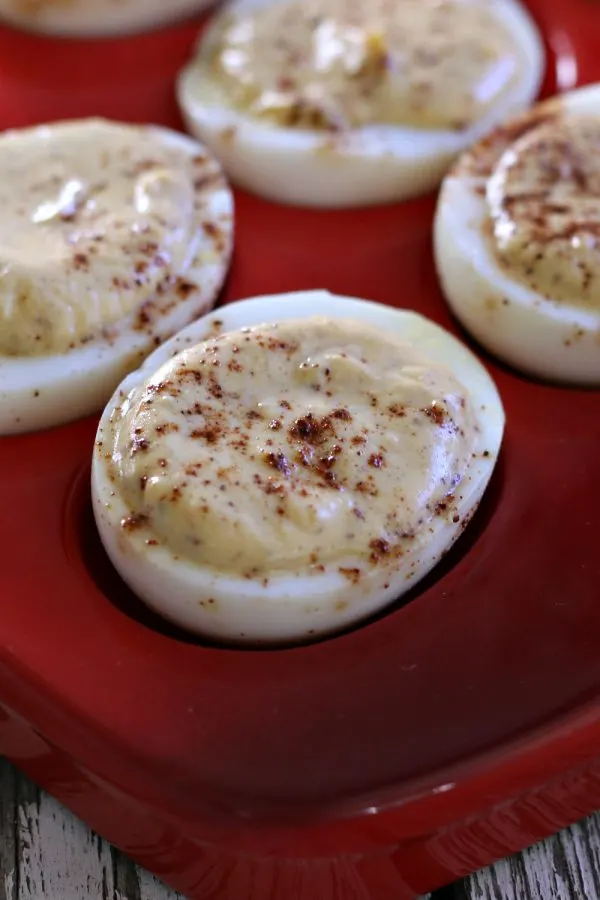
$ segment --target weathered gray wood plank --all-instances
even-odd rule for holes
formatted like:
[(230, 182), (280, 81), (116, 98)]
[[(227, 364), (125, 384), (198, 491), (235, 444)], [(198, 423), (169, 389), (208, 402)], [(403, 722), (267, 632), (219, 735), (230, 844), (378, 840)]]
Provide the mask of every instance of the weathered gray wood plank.
[(500, 862), (490, 868), (477, 873), (455, 888), (455, 900), (600, 900), (600, 813), (521, 853)]
[(17, 887), (15, 873), (18, 867), (17, 862), (18, 857), (17, 836), (17, 776), (15, 770), (0, 760), (0, 900), (17, 900)]
[(0, 760), (0, 900), (184, 900), (180, 896), (137, 867), (91, 831), (57, 802), (35, 786), (5, 761)]

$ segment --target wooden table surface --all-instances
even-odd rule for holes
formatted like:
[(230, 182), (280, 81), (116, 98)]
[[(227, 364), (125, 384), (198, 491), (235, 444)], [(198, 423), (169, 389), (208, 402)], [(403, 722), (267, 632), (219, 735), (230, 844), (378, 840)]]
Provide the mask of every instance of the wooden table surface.
[[(138, 868), (7, 763), (0, 759), (0, 900), (185, 900), (180, 895), (168, 889), (147, 873)], [(427, 900), (600, 900), (600, 813), (523, 853), (476, 874), (464, 882), (436, 892)]]

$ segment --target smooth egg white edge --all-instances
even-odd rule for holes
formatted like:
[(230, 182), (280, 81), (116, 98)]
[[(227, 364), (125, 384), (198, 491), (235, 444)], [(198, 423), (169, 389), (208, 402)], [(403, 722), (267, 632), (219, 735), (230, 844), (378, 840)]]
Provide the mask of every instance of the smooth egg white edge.
[[(293, 205), (336, 208), (395, 202), (417, 196), (435, 188), (456, 156), (505, 118), (526, 108), (537, 96), (545, 69), (545, 54), (539, 32), (530, 15), (518, 0), (493, 0), (493, 5), (519, 45), (524, 66), (516, 83), (485, 116), (464, 132), (436, 131), (399, 126), (374, 125), (352, 130), (339, 138), (327, 132), (281, 127), (261, 121), (231, 107), (226, 94), (211, 77), (200, 53), (181, 72), (177, 82), (177, 96), (186, 127), (213, 151), (234, 183), (270, 200)], [(284, 0), (235, 0), (224, 11), (244, 11)], [(200, 41), (197, 49), (213, 46), (222, 12)]]
[[(456, 317), (479, 343), (493, 354), (522, 372), (545, 380), (584, 385), (600, 384), (600, 311), (548, 300), (510, 276), (509, 272), (498, 264), (486, 241), (483, 230), (488, 214), (486, 198), (477, 193), (476, 188), (482, 184), (481, 178), (452, 173), (445, 180), (440, 191), (434, 224), (434, 247), (436, 268), (446, 300)], [(600, 114), (600, 84), (594, 84), (560, 96), (561, 109), (567, 114)], [(557, 99), (552, 98), (547, 103), (554, 105)], [(543, 109), (544, 103), (535, 108)]]
[[(175, 304), (172, 310), (158, 320), (151, 335), (126, 327), (115, 339), (94, 341), (65, 353), (30, 357), (9, 357), (0, 355), (0, 436), (35, 431), (64, 424), (100, 410), (125, 374), (139, 365), (155, 346), (155, 340), (164, 340), (174, 334), (192, 319), (205, 314), (212, 308), (227, 274), (232, 253), (234, 226), (233, 220), (234, 210), (233, 195), (229, 187), (212, 191), (206, 212), (206, 218), (220, 223), (221, 232), (228, 235), (228, 246), (223, 256), (186, 271), (185, 276), (199, 285), (199, 289)], [(133, 126), (142, 128), (168, 146), (179, 148), (194, 157), (205, 148), (194, 139), (166, 128), (155, 126)], [(44, 125), (34, 130), (42, 135), (53, 125)], [(19, 141), (21, 131), (6, 134)], [(210, 248), (210, 239), (206, 238), (206, 247)]]
[(58, 5), (51, 3), (32, 14), (20, 13), (17, 5), (7, 0), (0, 0), (0, 19), (11, 25), (25, 30), (61, 36), (88, 37), (123, 36), (167, 26), (204, 11), (214, 4), (214, 0), (168, 0), (168, 4), (163, 0), (122, 0), (116, 3), (112, 0), (86, 0)]
[[(420, 561), (412, 578), (405, 577), (413, 556), (406, 552), (399, 575), (382, 566), (354, 585), (337, 571), (303, 576), (270, 575), (268, 584), (228, 575), (182, 560), (174, 561), (170, 550), (161, 546), (148, 548), (141, 532), (123, 530), (119, 523), (131, 513), (109, 478), (101, 447), (95, 446), (92, 467), (92, 494), (94, 513), (100, 537), (115, 568), (134, 592), (160, 615), (191, 632), (234, 643), (254, 642), (277, 643), (310, 639), (342, 629), (385, 607), (420, 581), (458, 537), (480, 501), (494, 469), (503, 436), (505, 412), (493, 380), (475, 356), (448, 332), (416, 313), (358, 299), (331, 295), (326, 291), (316, 290), (258, 297), (228, 305), (193, 323), (147, 358), (141, 368), (126, 377), (107, 406), (100, 421), (97, 438), (100, 442), (114, 408), (126, 402), (127, 395), (152, 375), (175, 354), (215, 334), (218, 322), (220, 334), (244, 327), (316, 315), (361, 320), (407, 339), (435, 360), (446, 364), (470, 393), (480, 427), (469, 472), (461, 484), (456, 510), (462, 522), (456, 524), (441, 518), (432, 522), (435, 533), (425, 547), (414, 552)], [(214, 604), (201, 606), (201, 599), (214, 598)], [(335, 607), (342, 599), (348, 605), (342, 610)]]

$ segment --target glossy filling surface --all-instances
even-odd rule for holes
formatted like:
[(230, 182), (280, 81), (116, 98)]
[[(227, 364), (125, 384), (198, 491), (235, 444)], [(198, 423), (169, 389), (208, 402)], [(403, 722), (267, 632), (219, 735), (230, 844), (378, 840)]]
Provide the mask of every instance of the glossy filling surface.
[(338, 129), (381, 123), (460, 131), (485, 114), (510, 86), (524, 62), (500, 16), (486, 0), (404, 0), (400, 3), (378, 0), (367, 4), (362, 0), (285, 0), (234, 14), (225, 22), (213, 52), (213, 70), (237, 107), (285, 126)]

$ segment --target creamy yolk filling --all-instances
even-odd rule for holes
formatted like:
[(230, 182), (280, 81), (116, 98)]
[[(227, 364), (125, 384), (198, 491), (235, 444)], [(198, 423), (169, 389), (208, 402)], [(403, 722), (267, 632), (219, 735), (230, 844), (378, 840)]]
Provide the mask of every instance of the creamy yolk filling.
[(227, 91), (233, 104), (256, 116), (268, 118), (282, 125), (330, 129), (341, 129), (372, 124), (401, 124), (427, 128), (462, 130), (481, 117), (512, 84), (523, 64), (512, 36), (486, 0), (286, 0), (231, 17), (225, 23), (212, 50), (212, 70)]
[(500, 156), (487, 183), (487, 200), (492, 229), (493, 248), (499, 263), (514, 277), (544, 297), (564, 303), (600, 309), (600, 118), (573, 115), (542, 122), (514, 141)]
[(259, 577), (269, 573), (321, 572), (335, 564), (349, 578), (358, 578), (364, 568), (399, 558), (406, 548), (429, 538), (435, 517), (443, 516), (457, 522), (456, 493), (470, 463), (479, 427), (466, 390), (445, 367), (430, 361), (410, 344), (359, 323), (318, 317), (230, 332), (179, 353), (141, 386), (134, 389), (114, 413), (102, 447), (112, 484), (130, 512), (120, 523), (126, 531), (139, 530), (149, 546), (165, 546), (177, 557), (236, 576)]
[(12, 0), (11, 5), (14, 11), (22, 15), (27, 16), (34, 17), (47, 10), (56, 9), (66, 9), (75, 8), (81, 4), (81, 0)]
[(92, 128), (68, 124), (50, 127), (44, 140), (26, 133), (5, 136), (0, 142), (0, 209), (0, 355), (31, 356), (68, 351), (98, 337), (112, 337), (124, 323), (144, 329), (149, 305), (168, 292), (185, 297), (197, 287), (185, 278), (199, 251), (201, 192), (208, 176), (220, 180), (218, 172), (208, 173), (212, 164), (204, 155), (193, 159), (181, 149), (166, 146), (144, 129), (99, 122)]

